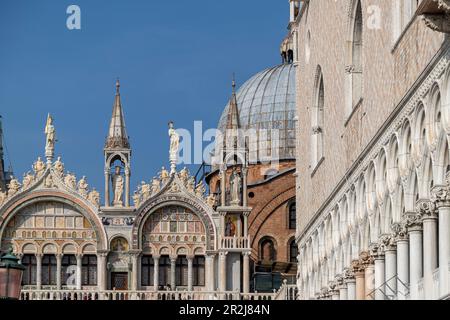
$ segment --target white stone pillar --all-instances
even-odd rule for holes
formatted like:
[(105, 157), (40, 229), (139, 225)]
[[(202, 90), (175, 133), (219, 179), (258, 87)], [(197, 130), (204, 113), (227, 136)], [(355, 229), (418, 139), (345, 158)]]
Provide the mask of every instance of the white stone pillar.
[(249, 262), (250, 252), (244, 252), (243, 255), (243, 292), (244, 294), (248, 294), (250, 290), (250, 269)]
[(356, 281), (354, 277), (349, 277), (344, 280), (347, 285), (347, 300), (356, 300)]
[(76, 260), (77, 264), (76, 269), (76, 288), (77, 290), (81, 290), (82, 286), (82, 261), (83, 255), (79, 254), (77, 255), (76, 256)]
[(205, 284), (207, 292), (211, 292), (215, 291), (215, 287), (214, 262), (215, 254), (209, 253), (208, 252), (205, 256)]
[(219, 255), (219, 291), (223, 293), (225, 290), (226, 292), (226, 278), (227, 280), (226, 271), (226, 258), (227, 252), (220, 252)]
[(57, 266), (56, 271), (56, 276), (57, 290), (61, 290), (62, 286), (62, 281), (61, 277), (62, 271), (62, 261), (63, 255), (61, 254), (56, 254), (56, 262)]
[(375, 269), (375, 300), (384, 300), (385, 298), (384, 294), (385, 290), (384, 286), (385, 280), (385, 258), (384, 254), (380, 253), (374, 257)]
[(125, 184), (126, 182), (125, 189), (125, 207), (129, 207), (130, 205), (130, 169), (131, 168), (127, 167), (125, 169)]
[(417, 288), (418, 290), (418, 284), (423, 274), (423, 241), (422, 226), (418, 224), (408, 226), (408, 231), (410, 242), (409, 250), (410, 254), (410, 278), (411, 298), (415, 300), (419, 298)]
[(188, 268), (188, 291), (193, 291), (193, 262), (194, 256), (187, 256)]
[(139, 289), (138, 278), (139, 280), (138, 273), (138, 269), (140, 258), (140, 252), (130, 252), (131, 258), (132, 267), (131, 280), (131, 289), (132, 291), (136, 291)]
[(155, 292), (158, 291), (159, 283), (159, 264), (160, 256), (158, 255), (153, 255), (152, 258), (153, 258), (154, 266), (154, 277), (153, 281), (154, 283), (154, 290)]
[(343, 283), (343, 284), (339, 286), (339, 300), (348, 300), (348, 291), (347, 284)]
[(355, 282), (356, 282), (355, 286), (356, 296), (355, 295), (356, 300), (365, 300), (365, 277), (364, 279), (365, 274), (364, 270), (357, 270), (359, 271), (355, 272)]
[(374, 299), (373, 294), (375, 282), (374, 273), (374, 266), (373, 262), (368, 264), (365, 268), (364, 274), (365, 282), (365, 300), (372, 300)]
[(105, 168), (104, 175), (105, 173), (105, 207), (109, 207), (111, 203), (110, 202), (110, 192), (109, 188), (110, 182), (110, 170), (109, 168)]
[[(450, 293), (449, 282), (450, 242), (450, 186), (444, 185), (446, 186), (436, 186), (431, 190), (433, 200), (438, 210), (438, 216), (439, 244), (438, 248), (439, 260), (439, 298), (447, 296)], [(450, 176), (448, 174), (446, 181), (450, 180)]]
[(171, 290), (175, 291), (176, 289), (176, 265), (177, 257), (175, 256), (171, 256), (170, 259), (171, 267), (170, 272), (171, 276), (171, 280), (170, 285), (171, 283)]
[(407, 236), (405, 228), (403, 229), (400, 235), (397, 236), (397, 271), (398, 277), (397, 284), (398, 300), (405, 300), (409, 290), (409, 245)]
[(101, 251), (97, 252), (97, 281), (98, 289), (101, 291), (105, 291), (107, 288), (107, 272), (106, 268), (107, 262), (106, 263), (107, 259), (108, 252), (104, 251)]
[(36, 254), (36, 265), (37, 263), (36, 270), (36, 284), (37, 290), (41, 290), (42, 286), (42, 261), (43, 255), (41, 254)]
[(386, 247), (385, 254), (386, 273), (386, 277), (385, 294), (390, 297), (390, 296), (395, 297), (397, 296), (397, 254), (395, 245), (390, 245)]
[(433, 274), (438, 265), (437, 238), (437, 217), (433, 212), (432, 214), (424, 215), (423, 218), (423, 227), (424, 261), (424, 279), (425, 299), (432, 299), (434, 291)]

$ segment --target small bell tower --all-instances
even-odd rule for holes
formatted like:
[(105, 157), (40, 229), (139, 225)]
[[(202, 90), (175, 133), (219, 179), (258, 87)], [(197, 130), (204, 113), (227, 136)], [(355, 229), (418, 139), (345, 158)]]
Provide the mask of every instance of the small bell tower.
[(104, 171), (105, 177), (105, 208), (115, 207), (116, 208), (130, 208), (130, 186), (131, 166), (130, 164), (132, 151), (130, 146), (129, 139), (126, 130), (124, 115), (121, 103), (120, 88), (120, 83), (117, 79), (116, 86), (116, 92), (113, 106), (112, 117), (110, 123), (109, 130), (104, 149), (105, 161), (105, 167)]
[[(231, 97), (227, 116), (226, 131), (221, 133), (220, 168), (220, 194), (219, 205), (216, 210), (220, 215), (219, 246), (219, 291), (239, 290), (245, 293), (249, 293), (250, 277), (250, 269), (249, 260), (251, 251), (250, 238), (248, 232), (248, 219), (251, 209), (247, 204), (248, 151), (246, 138), (241, 131), (235, 81), (233, 76)], [(232, 268), (232, 272), (226, 272)]]

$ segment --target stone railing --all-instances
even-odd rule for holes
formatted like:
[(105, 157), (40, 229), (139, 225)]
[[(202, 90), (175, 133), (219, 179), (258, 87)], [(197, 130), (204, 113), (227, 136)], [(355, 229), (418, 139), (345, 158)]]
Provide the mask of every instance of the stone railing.
[(274, 299), (275, 300), (297, 300), (298, 298), (298, 287), (294, 284), (287, 284), (287, 280), (284, 280), (282, 285), (280, 289), (276, 292)]
[(188, 291), (119, 291), (109, 290), (105, 291), (91, 290), (34, 290), (26, 289), (21, 291), (21, 300), (274, 300), (275, 293), (251, 293), (245, 294), (231, 291), (223, 292)]
[(249, 236), (245, 237), (239, 237), (233, 236), (235, 237), (220, 237), (220, 248), (222, 249), (235, 250), (250, 249), (250, 238)]

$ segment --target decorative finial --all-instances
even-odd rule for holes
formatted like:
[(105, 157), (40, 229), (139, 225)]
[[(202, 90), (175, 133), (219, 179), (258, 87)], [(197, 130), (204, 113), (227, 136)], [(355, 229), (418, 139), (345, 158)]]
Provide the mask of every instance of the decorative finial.
[(119, 95), (120, 93), (120, 83), (119, 78), (117, 78), (116, 83), (116, 94)]
[(236, 83), (235, 78), (235, 74), (233, 71), (232, 78), (232, 90), (233, 94), (235, 93)]

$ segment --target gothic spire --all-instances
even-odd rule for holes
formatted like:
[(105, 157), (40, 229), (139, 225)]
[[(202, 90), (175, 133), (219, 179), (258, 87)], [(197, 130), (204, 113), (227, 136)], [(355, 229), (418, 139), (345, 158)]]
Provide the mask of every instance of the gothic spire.
[(129, 138), (127, 134), (121, 102), (120, 93), (120, 83), (118, 78), (116, 84), (116, 90), (115, 99), (113, 107), (112, 116), (110, 124), (108, 136), (106, 141), (105, 148), (114, 149), (114, 148), (125, 149), (130, 149)]
[(228, 130), (236, 130), (240, 128), (239, 119), (239, 113), (236, 94), (236, 86), (235, 77), (233, 73), (232, 86), (232, 95), (230, 101), (227, 117), (227, 121), (226, 128)]

